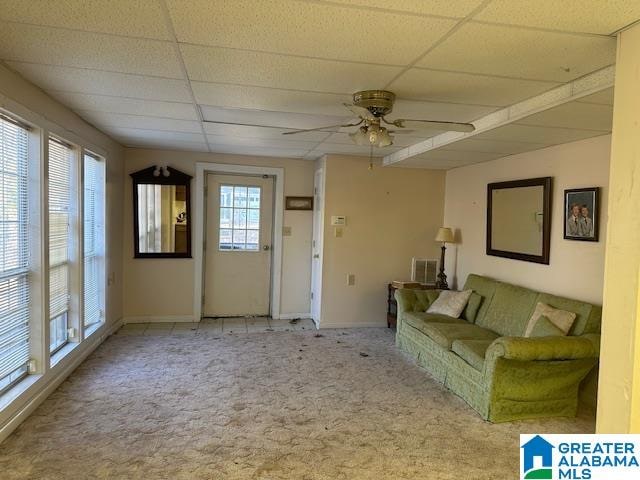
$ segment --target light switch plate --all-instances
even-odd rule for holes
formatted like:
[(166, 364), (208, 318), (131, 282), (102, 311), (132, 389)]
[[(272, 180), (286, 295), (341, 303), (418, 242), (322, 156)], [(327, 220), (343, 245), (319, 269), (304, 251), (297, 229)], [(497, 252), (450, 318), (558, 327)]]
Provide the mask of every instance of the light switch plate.
[(348, 286), (352, 286), (355, 285), (355, 274), (348, 274), (347, 283)]
[(343, 228), (341, 227), (335, 227), (334, 230), (334, 236), (337, 238), (341, 238), (343, 235)]
[(288, 226), (283, 226), (282, 231), (283, 236), (291, 236), (292, 234), (292, 227)]

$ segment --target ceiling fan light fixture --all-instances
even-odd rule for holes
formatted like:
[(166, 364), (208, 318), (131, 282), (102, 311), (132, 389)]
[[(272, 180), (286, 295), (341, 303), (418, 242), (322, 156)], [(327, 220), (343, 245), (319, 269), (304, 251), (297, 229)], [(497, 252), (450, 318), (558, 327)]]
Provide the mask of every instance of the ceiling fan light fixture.
[(354, 132), (349, 134), (349, 136), (356, 145), (363, 146), (369, 145), (369, 140), (366, 127), (362, 127)]

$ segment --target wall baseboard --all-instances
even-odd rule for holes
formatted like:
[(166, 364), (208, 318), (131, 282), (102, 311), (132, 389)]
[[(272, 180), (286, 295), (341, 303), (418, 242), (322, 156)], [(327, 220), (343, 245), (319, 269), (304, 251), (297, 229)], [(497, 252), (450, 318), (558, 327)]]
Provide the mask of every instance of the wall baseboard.
[(87, 339), (85, 343), (78, 345), (77, 349), (64, 358), (49, 372), (50, 376), (44, 375), (34, 382), (31, 386), (15, 399), (18, 406), (10, 418), (0, 426), (0, 444), (69, 376), (100, 344), (101, 344), (111, 335), (117, 331), (123, 323), (121, 318), (111, 324), (103, 326), (103, 330), (99, 333), (97, 331)]
[(308, 313), (281, 313), (278, 318), (279, 319), (287, 320), (298, 319), (310, 319), (312, 314)]
[(135, 316), (123, 317), (123, 324), (138, 323), (177, 323), (182, 322), (191, 323), (195, 321), (193, 316), (189, 315), (179, 316), (181, 315), (174, 315), (170, 316)]

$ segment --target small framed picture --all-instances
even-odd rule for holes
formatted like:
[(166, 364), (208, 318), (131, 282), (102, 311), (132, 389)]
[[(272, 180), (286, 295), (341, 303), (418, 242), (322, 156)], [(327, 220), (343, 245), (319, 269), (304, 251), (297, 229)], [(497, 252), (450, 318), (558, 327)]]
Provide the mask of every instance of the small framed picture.
[(564, 211), (565, 215), (564, 234), (564, 239), (573, 240), (598, 242), (599, 220), (599, 187), (571, 189), (564, 191)]
[(285, 210), (313, 210), (313, 197), (288, 196), (287, 196), (285, 200)]

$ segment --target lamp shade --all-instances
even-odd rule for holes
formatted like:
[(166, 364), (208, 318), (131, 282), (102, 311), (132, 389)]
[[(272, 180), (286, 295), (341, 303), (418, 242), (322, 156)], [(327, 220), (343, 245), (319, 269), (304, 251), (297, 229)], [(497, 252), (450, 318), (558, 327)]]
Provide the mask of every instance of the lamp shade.
[(454, 236), (452, 231), (451, 228), (445, 227), (441, 227), (438, 231), (437, 235), (435, 239), (436, 242), (440, 242), (453, 243), (454, 241)]

